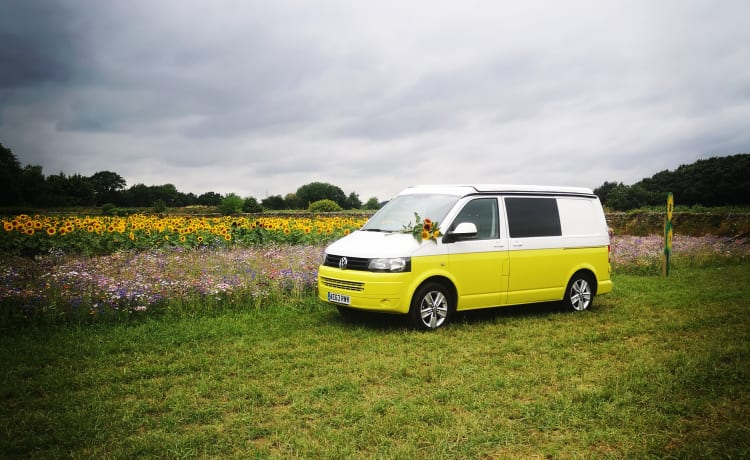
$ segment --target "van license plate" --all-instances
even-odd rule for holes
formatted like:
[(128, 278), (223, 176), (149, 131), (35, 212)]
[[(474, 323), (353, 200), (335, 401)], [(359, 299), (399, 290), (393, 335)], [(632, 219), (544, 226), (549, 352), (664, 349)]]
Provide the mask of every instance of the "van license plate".
[(348, 295), (344, 295), (330, 292), (328, 292), (327, 296), (329, 301), (342, 304), (349, 305), (350, 303), (350, 298)]

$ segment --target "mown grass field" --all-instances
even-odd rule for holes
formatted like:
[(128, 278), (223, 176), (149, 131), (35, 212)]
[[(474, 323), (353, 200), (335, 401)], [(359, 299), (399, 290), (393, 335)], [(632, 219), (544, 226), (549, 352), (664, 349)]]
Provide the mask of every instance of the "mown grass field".
[(455, 323), (432, 334), (408, 330), (397, 317), (367, 317), (355, 322), (344, 322), (333, 308), (317, 302), (310, 292), (286, 303), (208, 315), (147, 318), (140, 322), (69, 325), (36, 325), (4, 329), (0, 335), (1, 375), (0, 390), (0, 456), (4, 458), (667, 458), (750, 458), (750, 263), (676, 267), (668, 279), (650, 275), (616, 273), (614, 293), (597, 299), (594, 309), (580, 314), (559, 313), (554, 305), (514, 307), (464, 315)]

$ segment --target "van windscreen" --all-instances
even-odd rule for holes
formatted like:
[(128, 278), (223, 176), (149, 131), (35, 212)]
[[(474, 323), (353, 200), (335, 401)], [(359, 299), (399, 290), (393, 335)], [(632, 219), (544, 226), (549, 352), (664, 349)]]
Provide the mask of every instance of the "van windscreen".
[(428, 194), (413, 194), (411, 195), (400, 195), (390, 201), (374, 215), (370, 219), (361, 229), (368, 231), (376, 231), (395, 232), (403, 230), (405, 226), (414, 225), (416, 212), (422, 219), (428, 218), (434, 221), (441, 222), (452, 207), (458, 201), (459, 197), (452, 195)]

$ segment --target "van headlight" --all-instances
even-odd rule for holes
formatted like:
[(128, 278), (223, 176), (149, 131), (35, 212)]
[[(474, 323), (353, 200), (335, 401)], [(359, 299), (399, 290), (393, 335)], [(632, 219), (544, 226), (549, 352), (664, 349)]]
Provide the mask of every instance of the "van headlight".
[(396, 258), (379, 258), (371, 259), (367, 268), (371, 271), (382, 272), (409, 272), (411, 268), (411, 261), (409, 257), (398, 257)]

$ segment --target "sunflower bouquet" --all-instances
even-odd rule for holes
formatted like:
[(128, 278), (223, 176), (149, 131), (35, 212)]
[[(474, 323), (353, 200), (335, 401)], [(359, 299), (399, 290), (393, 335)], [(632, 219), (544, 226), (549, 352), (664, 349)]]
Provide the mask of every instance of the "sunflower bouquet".
[(433, 221), (427, 218), (422, 219), (415, 211), (415, 223), (404, 225), (402, 232), (405, 233), (411, 233), (416, 240), (420, 243), (425, 240), (431, 240), (437, 244), (437, 238), (443, 235), (442, 234), (439, 229), (439, 224), (437, 221)]

